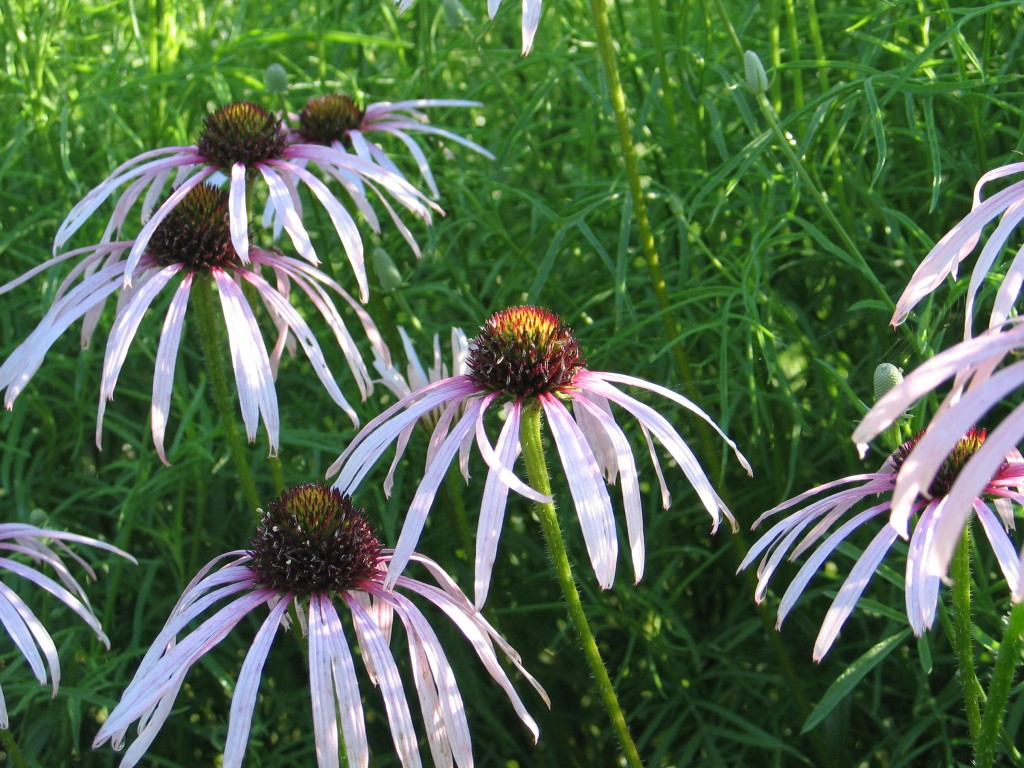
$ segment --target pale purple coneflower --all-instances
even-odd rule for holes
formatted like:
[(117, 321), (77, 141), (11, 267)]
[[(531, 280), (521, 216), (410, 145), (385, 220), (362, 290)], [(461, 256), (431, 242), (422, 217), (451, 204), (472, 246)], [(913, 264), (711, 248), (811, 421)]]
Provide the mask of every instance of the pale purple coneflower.
[[(244, 425), (249, 439), (254, 441), (260, 417), (265, 422), (271, 453), (278, 451), (279, 417), (274, 378), (281, 353), (295, 335), (326, 390), (357, 426), (358, 418), (342, 394), (309, 325), (289, 300), (293, 285), (309, 297), (336, 337), (363, 397), (373, 390), (371, 380), (359, 351), (331, 297), (331, 292), (344, 299), (357, 315), (379, 358), (389, 354), (368, 314), (335, 281), (305, 261), (250, 246), (246, 261), (239, 259), (232, 243), (229, 191), (203, 184), (194, 187), (171, 209), (148, 238), (133, 267), (131, 260), (135, 242), (115, 242), (72, 251), (53, 258), (0, 288), (2, 294), (61, 261), (82, 257), (58, 288), (54, 302), (32, 333), (0, 367), (0, 390), (6, 390), (5, 404), (8, 409), (40, 366), (47, 351), (70, 325), (82, 318), (82, 346), (89, 343), (107, 298), (119, 292), (116, 317), (108, 338), (102, 374), (96, 434), (96, 444), (100, 446), (104, 412), (141, 321), (157, 297), (178, 282), (168, 307), (156, 355), (150, 425), (158, 456), (167, 464), (164, 443), (175, 365), (191, 290), (205, 288), (204, 281), (211, 281), (220, 297)], [(268, 354), (255, 313), (242, 287), (247, 284), (255, 290), (279, 334), (276, 346)], [(130, 289), (123, 286), (131, 270), (135, 279)]]
[(289, 114), (294, 143), (301, 141), (327, 146), (337, 151), (352, 150), (356, 156), (366, 161), (375, 163), (399, 175), (404, 175), (389, 155), (375, 141), (376, 135), (384, 134), (393, 136), (404, 145), (412, 156), (424, 181), (435, 198), (441, 196), (424, 150), (411, 134), (417, 133), (451, 140), (494, 161), (494, 155), (482, 146), (449, 130), (431, 125), (424, 109), (442, 107), (480, 107), (482, 103), (469, 100), (441, 99), (422, 99), (393, 102), (375, 102), (361, 109), (349, 96), (342, 94), (329, 94), (308, 101), (298, 114)]
[[(334, 486), (351, 494), (390, 443), (397, 441), (395, 463), (400, 459), (412, 428), (420, 418), (439, 406), (444, 409), (430, 437), (426, 466), (397, 543), (388, 582), (393, 581), (405, 565), (419, 537), (438, 488), (457, 452), (463, 475), (468, 478), (468, 456), (474, 437), (488, 468), (477, 532), (475, 567), (475, 596), (477, 607), (485, 602), (510, 488), (532, 500), (544, 503), (552, 501), (515, 476), (513, 468), (520, 450), (519, 431), (523, 407), (538, 402), (546, 417), (567, 479), (593, 567), (602, 588), (610, 588), (614, 579), (618, 546), (611, 500), (605, 484), (621, 479), (627, 529), (635, 578), (642, 578), (645, 553), (639, 480), (630, 442), (612, 414), (612, 402), (639, 420), (661, 489), (663, 506), (667, 508), (671, 499), (650, 436), (652, 432), (684, 472), (712, 519), (715, 531), (723, 514), (736, 527), (734, 518), (712, 486), (691, 449), (664, 416), (614, 386), (621, 383), (645, 389), (669, 399), (705, 420), (730, 446), (748, 473), (749, 465), (732, 442), (706, 413), (676, 392), (632, 376), (587, 370), (572, 331), (547, 310), (526, 306), (498, 312), (489, 319), (470, 346), (468, 374), (449, 377), (419, 389), (394, 404), (363, 428), (327, 473), (339, 473)], [(505, 420), (494, 446), (486, 435), (484, 419), (488, 409), (503, 405)]]
[[(223, 759), (224, 768), (241, 766), (252, 720), (262, 669), (279, 628), (287, 624), (288, 606), (293, 606), (308, 644), (309, 679), (317, 763), (322, 768), (339, 766), (339, 745), (343, 745), (349, 766), (370, 765), (363, 709), (351, 646), (352, 631), (370, 682), (380, 688), (397, 755), (402, 766), (421, 765), (416, 733), (397, 664), (388, 646), (396, 613), (407, 632), (412, 675), (431, 753), (436, 765), (472, 766), (471, 744), (464, 704), (451, 667), (433, 628), (411, 597), (434, 606), (458, 627), (536, 741), (539, 730), (499, 662), (496, 645), (546, 701), (544, 690), (524, 669), (518, 656), (474, 607), (440, 566), (419, 554), (412, 559), (424, 567), (434, 583), (401, 576), (387, 589), (383, 583), (392, 557), (350, 498), (321, 484), (289, 488), (264, 511), (250, 550), (225, 553), (207, 564), (186, 588), (166, 624), (139, 665), (138, 671), (95, 737), (94, 748), (108, 740), (119, 750), (132, 723), (139, 721), (139, 733), (121, 762), (123, 768), (140, 762), (169, 715), (189, 669), (246, 618), (265, 605), (269, 610), (243, 661), (233, 693)], [(202, 623), (186, 633), (187, 625), (202, 618)], [(349, 615), (352, 629), (346, 629), (343, 614)], [(210, 615), (216, 603), (228, 600)]]
[[(813, 577), (837, 548), (857, 529), (873, 525), (878, 531), (858, 558), (828, 610), (815, 643), (812, 657), (818, 662), (828, 652), (863, 591), (900, 534), (890, 519), (898, 473), (916, 445), (927, 438), (927, 433), (908, 440), (884, 462), (879, 471), (847, 477), (813, 488), (763, 513), (754, 524), (755, 528), (766, 519), (796, 508), (766, 532), (752, 547), (738, 568), (744, 569), (760, 556), (755, 600), (763, 601), (770, 580), (784, 559), (793, 560), (809, 550), (815, 549), (784, 592), (778, 611), (778, 628)], [(934, 623), (940, 585), (946, 574), (929, 569), (930, 555), (949, 523), (949, 493), (968, 460), (985, 446), (985, 430), (969, 429), (945, 457), (937, 477), (910, 505), (910, 514), (916, 521), (909, 539), (905, 575), (905, 602), (908, 621), (918, 637)], [(957, 538), (969, 523), (971, 510), (978, 517), (1012, 594), (1017, 594), (1021, 585), (1021, 564), (1009, 533), (1014, 521), (1011, 503), (1024, 503), (1024, 461), (1015, 450), (970, 502), (958, 522)]]
[[(527, 55), (531, 50), (538, 27), (542, 8), (542, 0), (522, 0), (522, 56)], [(503, 0), (488, 0), (488, 14), (490, 18), (494, 18)], [(413, 5), (416, 0), (393, 0), (399, 7), (399, 14), (403, 12)]]
[[(1011, 318), (997, 327), (991, 328), (936, 355), (906, 375), (904, 381), (886, 393), (865, 416), (854, 432), (853, 438), (864, 455), (869, 442), (923, 397), (952, 378), (951, 389), (930, 420), (926, 433), (903, 462), (893, 488), (891, 524), (906, 538), (915, 499), (934, 482), (947, 457), (968, 427), (981, 421), (988, 412), (1005, 401), (1024, 386), (1024, 363), (1016, 358), (1024, 348), (1024, 318)], [(1024, 435), (1024, 405), (1017, 405), (990, 431), (986, 440), (964, 465), (947, 496), (942, 519), (936, 528), (934, 544), (928, 550), (925, 566), (929, 574), (942, 577), (946, 572), (975, 499), (980, 496)], [(1017, 592), (1016, 599), (1024, 599), (1023, 585)]]
[[(0, 523), (0, 570), (20, 577), (48, 592), (62, 602), (84, 621), (109, 651), (110, 645), (83, 589), (61, 558), (61, 554), (72, 558), (84, 569), (90, 578), (96, 578), (93, 569), (66, 546), (65, 542), (85, 545), (114, 553), (136, 563), (131, 555), (111, 545), (93, 538), (61, 531), (42, 529), (30, 524)], [(0, 582), (0, 622), (29, 665), (40, 685), (46, 685), (46, 668), (49, 668), (53, 697), (57, 694), (61, 675), (56, 646), (42, 623), (23, 600), (8, 584)], [(30, 558), (35, 564), (50, 566), (58, 576), (57, 580), (30, 566), (8, 557), (15, 553)], [(8, 709), (0, 691), (0, 728), (7, 729), (9, 725)]]
[[(1013, 163), (995, 169), (983, 175), (976, 184), (971, 212), (944, 235), (918, 266), (898, 302), (892, 320), (893, 326), (902, 323), (917, 304), (939, 286), (948, 275), (956, 278), (959, 265), (977, 246), (986, 227), (998, 217), (1000, 222), (989, 235), (977, 259), (967, 291), (965, 321), (965, 340), (973, 335), (974, 306), (978, 291), (1013, 232), (1024, 219), (1024, 179), (1015, 182), (987, 198), (982, 200), (982, 188), (992, 181), (1024, 172), (1024, 163)], [(1020, 248), (1007, 269), (995, 296), (989, 320), (989, 327), (998, 326), (1009, 317), (1024, 280), (1024, 248)]]
[[(219, 172), (228, 179), (231, 244), (243, 265), (249, 261), (249, 223), (247, 209), (247, 187), (257, 175), (265, 182), (268, 198), (301, 257), (315, 265), (319, 262), (300, 214), (298, 183), (304, 184), (324, 207), (337, 232), (355, 274), (362, 300), (367, 300), (368, 292), (362, 242), (354, 219), (325, 184), (305, 167), (310, 163), (340, 181), (361, 211), (369, 209), (365, 188), (369, 187), (397, 218), (380, 189), (385, 190), (404, 207), (430, 222), (430, 208), (436, 206), (399, 174), (355, 156), (320, 145), (290, 142), (288, 131), (280, 119), (257, 105), (246, 101), (229, 104), (208, 116), (196, 145), (171, 147), (147, 151), (121, 165), (73, 207), (59, 228), (54, 241), (55, 254), (114, 191), (126, 184), (99, 244), (106, 244), (119, 235), (128, 213), (145, 191), (141, 208), (144, 225), (129, 250), (124, 273), (124, 284), (129, 285), (154, 233), (164, 219), (192, 189)], [(171, 174), (173, 191), (157, 206)]]

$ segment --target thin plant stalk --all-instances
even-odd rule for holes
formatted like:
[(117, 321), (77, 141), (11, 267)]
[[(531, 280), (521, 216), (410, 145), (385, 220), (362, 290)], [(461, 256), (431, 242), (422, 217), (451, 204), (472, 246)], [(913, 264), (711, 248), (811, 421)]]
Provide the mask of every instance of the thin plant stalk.
[(978, 768), (990, 768), (994, 765), (996, 752), (1009, 695), (1020, 656), (1021, 647), (1024, 640), (1024, 603), (1016, 603), (1013, 608), (1002, 640), (1000, 644), (984, 710), (979, 736), (975, 741), (975, 763)]
[[(680, 333), (678, 321), (672, 309), (665, 279), (661, 269), (660, 258), (651, 228), (639, 170), (639, 161), (630, 126), (630, 121), (615, 54), (615, 45), (611, 30), (606, 0), (590, 0), (597, 41), (608, 87), (610, 101), (615, 118), (639, 237), (650, 281), (660, 312), (666, 335), (685, 393), (692, 399), (697, 399), (693, 388), (693, 376), (683, 345), (679, 343)], [(708, 430), (701, 428), (701, 438), (705, 445), (705, 455), (715, 456)]]
[[(624, 754), (628, 768), (643, 768), (640, 757), (583, 608), (564, 543), (554, 503), (538, 503), (533, 506), (537, 512), (549, 554), (564, 597), (569, 616), (581, 641), (582, 648)], [(524, 406), (520, 430), (520, 440), (529, 481), (536, 490), (547, 495), (551, 494), (550, 479), (546, 464), (541, 435), (541, 405), (534, 401)]]
[(18, 745), (10, 731), (7, 729), (0, 729), (0, 741), (6, 754), (6, 760), (9, 760), (14, 768), (28, 768), (24, 757)]
[(970, 736), (977, 749), (982, 723), (980, 703), (983, 694), (975, 668), (971, 611), (970, 528), (965, 529), (951, 565), (953, 616), (953, 642), (959, 670)]
[[(679, 325), (671, 306), (671, 302), (650, 225), (640, 177), (639, 160), (633, 139), (626, 99), (617, 65), (606, 0), (591, 0), (590, 5), (610, 100), (621, 145), (640, 238), (651, 286), (661, 314), (667, 338), (672, 347), (672, 353), (685, 393), (694, 400), (693, 375), (683, 345), (677, 342), (680, 336)], [(806, 708), (806, 699), (781, 642), (774, 644), (775, 649), (798, 701)], [(710, 461), (717, 455), (707, 425), (699, 420), (696, 425), (704, 457)], [(729, 24), (735, 45), (742, 52), (739, 40)], [(632, 740), (623, 717), (623, 729), (632, 746)], [(571, 591), (579, 603), (579, 597), (572, 583)], [(560, 542), (562, 537), (556, 523), (555, 528)], [(617, 700), (613, 700), (614, 706), (621, 714)], [(526, 423), (524, 418), (521, 432), (525, 433)], [(526, 440), (522, 439), (524, 457)], [(607, 677), (602, 664), (601, 673)], [(543, 490), (540, 485), (534, 485), (539, 490)], [(596, 669), (594, 679), (599, 679)]]
[(237, 428), (232, 400), (228, 386), (214, 309), (212, 280), (208, 277), (196, 281), (191, 295), (194, 305), (201, 345), (206, 362), (206, 368), (225, 436), (238, 476), (245, 501), (252, 514), (258, 518), (258, 510), (261, 504), (246, 455), (246, 451)]

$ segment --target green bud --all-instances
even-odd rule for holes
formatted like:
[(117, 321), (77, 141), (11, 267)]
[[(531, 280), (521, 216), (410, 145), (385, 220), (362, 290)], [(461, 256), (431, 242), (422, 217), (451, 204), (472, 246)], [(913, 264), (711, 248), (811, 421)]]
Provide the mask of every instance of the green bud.
[(403, 283), (401, 273), (389, 255), (384, 249), (376, 247), (371, 254), (371, 262), (383, 293), (391, 293)]
[(768, 84), (768, 79), (764, 68), (757, 54), (753, 51), (747, 50), (743, 56), (746, 85), (747, 89), (753, 94), (757, 95), (762, 94), (767, 90)]
[(266, 90), (272, 93), (286, 93), (288, 89), (289, 81), (287, 72), (281, 64), (277, 63), (272, 63), (265, 69), (263, 78)]
[(901, 369), (890, 363), (881, 363), (875, 369), (873, 378), (874, 388), (874, 398), (876, 402), (889, 391), (902, 383), (903, 377)]

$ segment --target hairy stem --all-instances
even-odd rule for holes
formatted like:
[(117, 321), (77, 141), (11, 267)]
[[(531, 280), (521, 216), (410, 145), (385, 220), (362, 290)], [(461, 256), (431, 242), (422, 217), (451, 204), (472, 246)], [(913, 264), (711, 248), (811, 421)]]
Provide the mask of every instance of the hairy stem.
[(999, 647), (986, 702), (979, 737), (975, 741), (975, 753), (977, 768), (991, 768), (994, 762), (1007, 702), (1020, 656), (1021, 647), (1024, 640), (1024, 603), (1017, 603), (1013, 608), (1001, 643)]
[[(582, 605), (564, 543), (554, 503), (535, 504), (549, 554), (564, 597), (569, 616), (581, 641), (583, 651), (625, 756), (629, 768), (640, 768), (642, 763), (588, 621)], [(550, 480), (545, 460), (541, 434), (541, 407), (539, 401), (533, 400), (523, 406), (520, 436), (529, 481), (535, 489), (547, 495), (551, 494)]]
[(258, 518), (258, 510), (261, 504), (246, 455), (246, 450), (238, 432), (233, 405), (228, 386), (221, 346), (218, 339), (218, 328), (214, 308), (212, 278), (204, 278), (196, 280), (191, 296), (194, 305), (201, 345), (206, 362), (206, 369), (220, 417), (223, 431), (242, 487), (243, 497), (252, 514)]
[[(639, 237), (652, 289), (659, 308), (667, 340), (671, 347), (673, 357), (685, 395), (696, 400), (691, 369), (684, 347), (679, 341), (681, 335), (676, 317), (671, 308), (671, 301), (661, 267), (660, 258), (651, 228), (640, 174), (638, 154), (632, 138), (629, 116), (615, 54), (615, 43), (612, 36), (606, 0), (591, 0), (590, 4), (601, 58), (608, 86), (610, 101), (615, 118)], [(699, 420), (697, 424), (706, 459), (716, 456), (709, 430)]]
[(972, 742), (977, 750), (982, 721), (980, 706), (980, 701), (982, 694), (975, 667), (972, 630), (971, 603), (970, 540), (969, 528), (966, 527), (951, 564), (953, 614), (954, 648), (959, 669), (967, 719)]

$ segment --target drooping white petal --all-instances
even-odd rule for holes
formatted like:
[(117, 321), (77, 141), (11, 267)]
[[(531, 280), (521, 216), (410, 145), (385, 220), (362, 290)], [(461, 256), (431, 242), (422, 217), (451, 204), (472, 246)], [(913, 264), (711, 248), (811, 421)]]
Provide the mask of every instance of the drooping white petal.
[(187, 273), (175, 293), (165, 317), (155, 361), (151, 410), (151, 431), (158, 456), (165, 465), (170, 465), (165, 452), (164, 441), (170, 407), (171, 393), (178, 351), (183, 330), (184, 316), (190, 292), (193, 277), (192, 273)]
[[(474, 566), (474, 587), (476, 609), (481, 609), (487, 598), (492, 571), (506, 508), (509, 485), (500, 481), (498, 473), (493, 469), (489, 468), (484, 487), (476, 536), (476, 550)], [(499, 434), (495, 451), (497, 460), (506, 467), (511, 468), (519, 454), (518, 439), (521, 409), (521, 403), (517, 401), (513, 405)]]
[(107, 401), (112, 399), (119, 373), (127, 356), (128, 348), (134, 339), (140, 323), (153, 301), (174, 275), (182, 269), (181, 264), (172, 264), (158, 271), (135, 293), (131, 300), (118, 315), (109, 336), (104, 359), (97, 416), (96, 441), (97, 447), (101, 447), (103, 418)]
[(876, 535), (857, 561), (829, 609), (823, 622), (814, 646), (812, 657), (815, 661), (820, 661), (830, 648), (844, 623), (856, 604), (882, 559), (899, 534), (888, 522)]
[(256, 634), (239, 671), (236, 685), (232, 695), (228, 723), (228, 732), (224, 747), (223, 768), (240, 768), (248, 740), (262, 670), (271, 646), (289, 604), (288, 600), (281, 600), (274, 606)]
[(279, 422), (277, 398), (267, 350), (254, 315), (241, 289), (223, 269), (210, 269), (219, 293), (227, 330), (229, 345), (243, 419), (249, 440), (255, 440), (258, 413), (262, 416), (267, 429), (271, 455), (276, 455), (279, 441)]
[(358, 602), (346, 597), (362, 646), (372, 658), (383, 697), (394, 744), (403, 768), (420, 768), (421, 764), (416, 737), (408, 705), (396, 664), (380, 631), (369, 615)]
[(385, 588), (391, 587), (409, 561), (421, 533), (438, 488), (443, 480), (458, 448), (464, 437), (471, 433), (475, 420), (475, 414), (471, 411), (472, 403), (466, 413), (455, 426), (438, 449), (436, 454), (427, 467), (408, 510), (384, 583)]
[(635, 582), (639, 582), (644, 573), (645, 551), (641, 497), (638, 476), (632, 453), (627, 438), (611, 416), (598, 404), (592, 402), (580, 392), (573, 397), (574, 413), (587, 413), (604, 432), (603, 438), (595, 433), (587, 439), (592, 448), (595, 441), (606, 448), (605, 453), (611, 453), (614, 457), (615, 466), (622, 478), (622, 489), (623, 505), (626, 516), (628, 538), (630, 546)]
[(318, 768), (339, 768), (339, 756), (337, 706), (334, 692), (331, 658), (331, 644), (328, 637), (329, 631), (324, 615), (323, 604), (327, 599), (323, 594), (310, 595), (307, 627), (309, 676), (314, 730), (314, 738)]
[(578, 427), (560, 401), (549, 393), (538, 396), (549, 424), (580, 522), (588, 552), (599, 583), (603, 589), (608, 589), (613, 585), (618, 547), (611, 502), (597, 462)]
[(329, 645), (332, 661), (331, 668), (348, 764), (357, 768), (369, 768), (369, 753), (362, 704), (357, 682), (353, 659), (345, 638), (343, 626), (333, 605), (328, 597), (323, 595), (315, 598), (319, 603), (326, 641)]
[(239, 271), (242, 277), (257, 288), (258, 292), (268, 307), (272, 307), (293, 333), (305, 351), (314, 370), (329, 395), (349, 416), (354, 426), (358, 426), (358, 417), (341, 392), (325, 360), (320, 346), (306, 322), (290, 303), (272, 286), (256, 273), (248, 271)]
[(232, 165), (229, 192), (229, 226), (231, 240), (236, 253), (243, 264), (249, 262), (249, 248), (247, 202), (246, 177), (247, 169), (244, 163), (237, 162)]

